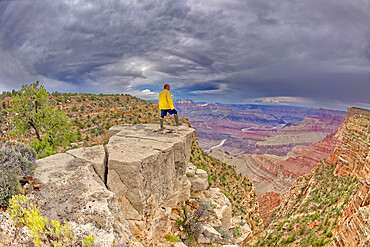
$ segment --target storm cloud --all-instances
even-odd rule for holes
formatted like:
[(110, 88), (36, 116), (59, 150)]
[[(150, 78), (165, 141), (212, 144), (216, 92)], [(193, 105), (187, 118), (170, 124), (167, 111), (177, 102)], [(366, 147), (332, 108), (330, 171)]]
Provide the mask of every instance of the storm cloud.
[(166, 0), (161, 1), (77, 0), (1, 0), (0, 5), (0, 90), (18, 89), (22, 84), (40, 80), (49, 91), (109, 93), (129, 93), (148, 99), (154, 99), (164, 83), (170, 83), (176, 98), (229, 103), (269, 102), (341, 108), (348, 106), (370, 107), (370, 0), (275, 0), (240, 0), (188, 1)]

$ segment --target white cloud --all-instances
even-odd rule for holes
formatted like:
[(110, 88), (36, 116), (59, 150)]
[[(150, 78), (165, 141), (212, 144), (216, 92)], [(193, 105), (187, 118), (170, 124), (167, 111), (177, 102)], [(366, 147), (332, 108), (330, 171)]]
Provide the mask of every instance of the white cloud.
[(311, 99), (302, 97), (289, 97), (285, 96), (283, 97), (266, 97), (254, 98), (245, 100), (245, 103), (267, 104), (287, 105), (309, 105), (314, 103), (315, 102)]
[(148, 95), (153, 95), (156, 93), (154, 92), (153, 92), (148, 89), (145, 89), (140, 92)]
[(128, 92), (128, 93), (140, 98), (147, 100), (158, 100), (159, 96), (159, 93), (151, 91), (150, 89), (145, 89), (140, 91), (134, 90)]

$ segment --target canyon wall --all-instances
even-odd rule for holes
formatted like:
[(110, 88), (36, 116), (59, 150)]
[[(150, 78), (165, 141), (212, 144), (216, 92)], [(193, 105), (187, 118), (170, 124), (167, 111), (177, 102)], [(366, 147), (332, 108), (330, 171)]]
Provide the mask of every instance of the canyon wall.
[[(356, 246), (370, 246), (370, 196), (370, 155), (370, 112), (368, 111), (350, 108), (340, 127), (336, 133), (330, 136), (333, 146), (326, 146), (324, 140), (316, 147), (324, 148), (323, 153), (338, 145), (327, 159), (323, 159), (308, 174), (301, 176), (296, 180), (288, 191), (279, 197), (274, 194), (268, 193), (259, 198), (261, 213), (267, 226), (265, 231), (257, 238), (253, 238), (251, 244), (258, 243), (257, 246), (263, 246), (277, 243), (282, 244), (290, 243), (294, 246), (301, 245), (307, 246), (328, 245), (333, 247)], [(303, 152), (296, 149), (291, 154)], [(280, 205), (274, 208), (276, 204)]]
[(336, 165), (335, 174), (344, 177), (350, 175), (355, 176), (359, 179), (358, 188), (356, 194), (350, 199), (348, 204), (343, 209), (340, 214), (337, 227), (335, 230), (336, 237), (330, 246), (370, 246), (370, 156), (370, 111), (355, 109), (349, 109), (348, 120), (346, 129), (346, 133), (343, 137), (342, 145), (337, 148), (333, 154), (328, 160), (328, 162)]

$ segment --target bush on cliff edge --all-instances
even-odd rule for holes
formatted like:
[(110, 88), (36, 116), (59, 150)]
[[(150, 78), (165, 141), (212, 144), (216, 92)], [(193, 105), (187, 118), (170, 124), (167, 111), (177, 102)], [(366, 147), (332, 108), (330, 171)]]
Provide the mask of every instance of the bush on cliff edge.
[(3, 146), (0, 145), (0, 207), (7, 207), (9, 199), (14, 195), (22, 192), (22, 187), (20, 183), (20, 179), (26, 178), (33, 175), (34, 168), (35, 166), (36, 152), (30, 147), (20, 143), (16, 144), (7, 143)]

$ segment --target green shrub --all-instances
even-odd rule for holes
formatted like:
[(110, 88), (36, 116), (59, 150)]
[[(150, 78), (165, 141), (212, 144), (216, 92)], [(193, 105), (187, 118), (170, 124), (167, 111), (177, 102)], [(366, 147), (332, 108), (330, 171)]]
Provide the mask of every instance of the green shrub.
[(2, 148), (0, 144), (0, 207), (7, 207), (9, 200), (12, 196), (22, 192), (22, 188), (20, 183), (20, 179), (33, 175), (36, 153), (31, 147), (19, 143), (17, 144), (6, 143)]
[(295, 241), (296, 240), (295, 235), (288, 237), (286, 240), (287, 243), (291, 243)]
[(293, 223), (292, 223), (288, 226), (287, 230), (290, 231), (293, 229)]
[(9, 213), (17, 228), (20, 229), (26, 226), (36, 247), (43, 246), (63, 247), (84, 246), (93, 246), (94, 238), (90, 236), (83, 238), (77, 237), (70, 226), (65, 222), (62, 224), (57, 221), (49, 221), (41, 215), (35, 205), (31, 204), (28, 198), (22, 195), (17, 195), (12, 197), (9, 204)]
[(176, 236), (172, 234), (169, 233), (165, 235), (165, 239), (168, 241), (173, 242), (175, 243), (179, 241), (179, 238)]
[[(11, 114), (13, 118), (13, 122), (15, 127), (9, 134), (19, 138), (26, 134), (32, 136), (31, 141), (31, 145), (40, 156), (46, 156), (42, 153), (50, 153), (50, 150), (56, 151), (58, 147), (64, 147), (74, 141), (75, 135), (70, 129), (71, 125), (65, 113), (60, 108), (55, 106), (48, 93), (43, 86), (37, 82), (32, 84), (22, 86), (22, 89), (12, 96), (13, 106), (11, 110)], [(44, 146), (47, 149), (43, 149)]]
[(234, 229), (234, 236), (237, 237), (241, 235), (241, 234), (240, 230), (238, 226), (237, 225)]
[(280, 231), (282, 229), (284, 222), (280, 222), (277, 228), (277, 231)]
[(186, 233), (186, 238), (182, 239), (184, 243), (185, 243), (189, 246), (193, 246), (196, 244), (196, 240), (200, 232), (201, 223), (208, 222), (210, 217), (209, 212), (211, 208), (210, 202), (202, 200), (198, 200), (199, 206), (197, 210), (196, 210), (192, 213), (188, 210), (186, 205), (183, 206), (183, 213), (182, 218), (178, 219), (176, 223), (177, 223), (177, 225), (182, 227), (184, 232)]
[(319, 218), (319, 215), (316, 211), (314, 214), (310, 215), (311, 219), (311, 221), (314, 221)]

